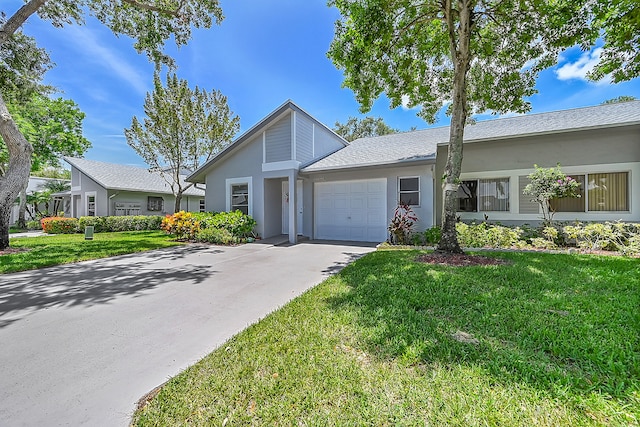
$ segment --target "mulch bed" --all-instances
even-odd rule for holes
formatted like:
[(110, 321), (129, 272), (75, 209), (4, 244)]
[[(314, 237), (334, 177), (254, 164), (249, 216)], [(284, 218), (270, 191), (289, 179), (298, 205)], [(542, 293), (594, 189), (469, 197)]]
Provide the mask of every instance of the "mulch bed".
[(487, 257), (479, 255), (453, 254), (448, 254), (436, 253), (432, 253), (421, 255), (416, 258), (416, 261), (435, 265), (456, 266), (476, 266), (499, 265), (504, 265), (509, 263), (507, 260), (496, 258)]
[(30, 249), (26, 248), (12, 248), (10, 247), (3, 250), (0, 250), (0, 256), (5, 255), (14, 254), (28, 251)]

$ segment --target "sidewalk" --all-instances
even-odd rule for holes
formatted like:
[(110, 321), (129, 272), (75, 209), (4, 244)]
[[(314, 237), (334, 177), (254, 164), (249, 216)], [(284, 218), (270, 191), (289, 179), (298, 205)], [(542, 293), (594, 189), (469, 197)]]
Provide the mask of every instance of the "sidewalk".
[(29, 231), (17, 233), (10, 233), (8, 238), (29, 237), (50, 236), (47, 234), (42, 231), (36, 230), (32, 230), (34, 231)]

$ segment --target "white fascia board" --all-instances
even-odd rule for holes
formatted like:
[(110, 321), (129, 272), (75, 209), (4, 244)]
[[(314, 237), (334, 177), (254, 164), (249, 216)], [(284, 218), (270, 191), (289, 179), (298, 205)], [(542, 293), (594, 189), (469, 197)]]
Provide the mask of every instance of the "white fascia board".
[(283, 161), (267, 163), (262, 163), (262, 171), (267, 172), (285, 170), (293, 169), (298, 170), (301, 164), (299, 161), (293, 160), (286, 160), (288, 161)]

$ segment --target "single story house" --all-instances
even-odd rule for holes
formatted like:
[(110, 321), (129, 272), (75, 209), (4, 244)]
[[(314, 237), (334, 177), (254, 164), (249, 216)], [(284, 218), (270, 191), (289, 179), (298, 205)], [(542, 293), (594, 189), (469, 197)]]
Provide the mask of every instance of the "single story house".
[[(69, 182), (69, 180), (30, 176), (26, 190), (26, 195), (32, 195), (37, 192), (45, 190), (48, 182)], [(69, 199), (60, 196), (60, 193), (55, 193), (51, 195), (51, 201), (48, 208), (53, 212), (54, 209), (67, 212), (70, 207)], [(9, 224), (12, 225), (18, 221), (19, 215), (19, 206), (17, 202), (12, 208), (10, 214)], [(33, 205), (27, 203), (25, 219), (28, 221), (35, 217), (36, 213), (34, 212)], [(45, 207), (45, 203), (41, 203), (37, 206), (40, 211), (44, 211)]]
[[(173, 213), (175, 202), (175, 198), (168, 183), (156, 172), (151, 172), (145, 168), (101, 162), (79, 158), (65, 157), (64, 159), (71, 167), (71, 190), (69, 195), (71, 210), (68, 216), (76, 217), (87, 216), (155, 215), (162, 215)], [(181, 203), (181, 210), (196, 212), (204, 211), (205, 207), (204, 202), (205, 191), (203, 187), (196, 185), (189, 188), (183, 195)], [(184, 174), (181, 178), (184, 183)]]
[[(257, 219), (259, 234), (265, 238), (286, 233), (293, 244), (299, 235), (320, 239), (381, 242), (387, 238), (387, 228), (400, 201), (411, 205), (419, 220), (418, 229), (425, 229), (440, 223), (442, 204), (441, 178), (446, 160), (449, 126), (355, 140), (350, 144), (291, 101), (287, 101), (246, 132), (187, 178), (191, 182), (206, 184), (205, 210), (241, 210)], [(490, 220), (505, 223), (535, 223), (541, 220), (540, 208), (521, 193), (535, 165), (550, 167), (560, 163), (564, 172), (582, 182), (582, 198), (560, 200), (555, 206), (557, 220), (603, 221), (607, 219), (640, 222), (640, 101), (621, 103), (482, 121), (466, 126), (459, 201), (459, 215), (462, 220)]]

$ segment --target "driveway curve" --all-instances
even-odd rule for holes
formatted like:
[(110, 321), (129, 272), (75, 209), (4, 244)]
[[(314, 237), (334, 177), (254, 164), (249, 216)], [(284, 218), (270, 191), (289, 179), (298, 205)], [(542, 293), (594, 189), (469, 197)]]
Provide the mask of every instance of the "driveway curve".
[(125, 426), (129, 424), (135, 403), (141, 396), (202, 358), (237, 333), (315, 285), (353, 260), (374, 249), (370, 246), (331, 242), (311, 241), (292, 246), (275, 246), (257, 243), (233, 247), (191, 245), (0, 276), (0, 425), (97, 426)]

